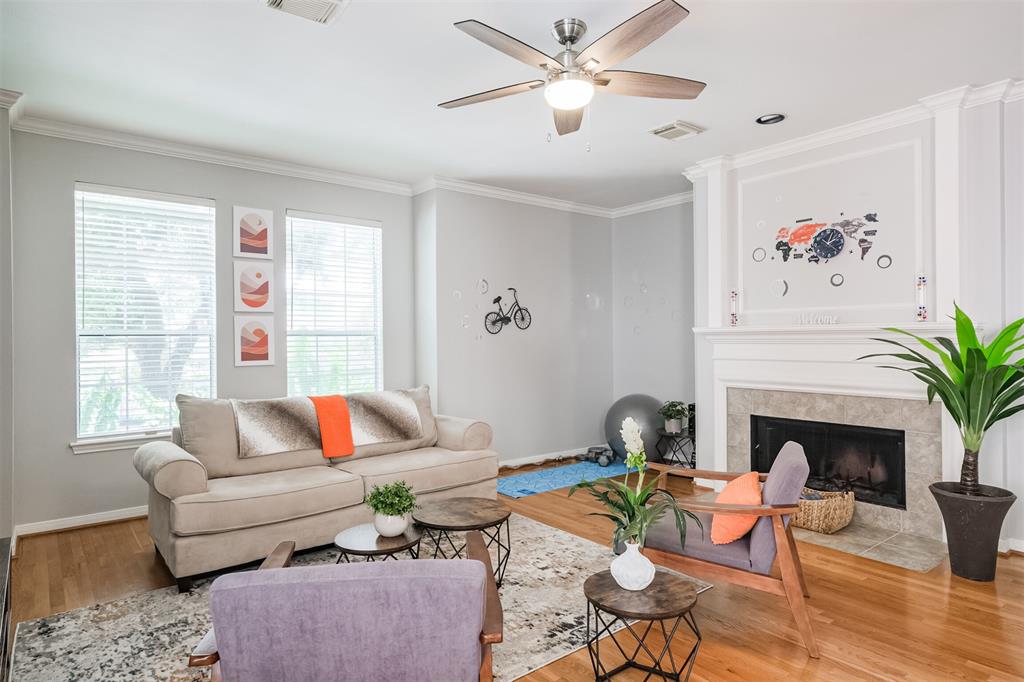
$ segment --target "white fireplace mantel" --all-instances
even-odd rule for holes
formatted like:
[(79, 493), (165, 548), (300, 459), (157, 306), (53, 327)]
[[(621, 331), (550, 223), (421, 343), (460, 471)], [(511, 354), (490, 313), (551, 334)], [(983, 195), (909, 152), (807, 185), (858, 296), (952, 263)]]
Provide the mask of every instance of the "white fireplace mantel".
[[(911, 374), (882, 368), (878, 365), (905, 365), (901, 361), (882, 358), (857, 360), (862, 356), (874, 353), (899, 352), (899, 348), (874, 340), (880, 338), (901, 339), (912, 349), (917, 342), (905, 335), (884, 331), (879, 325), (859, 324), (831, 325), (795, 325), (783, 327), (707, 327), (694, 329), (698, 346), (698, 392), (697, 429), (703, 466), (719, 470), (727, 470), (727, 389), (738, 388), (921, 400), (926, 398), (925, 386)], [(962, 455), (962, 447), (955, 423), (944, 412), (942, 431), (942, 469), (944, 479), (956, 478)], [(955, 326), (944, 323), (911, 323), (899, 327), (922, 337), (955, 336)]]

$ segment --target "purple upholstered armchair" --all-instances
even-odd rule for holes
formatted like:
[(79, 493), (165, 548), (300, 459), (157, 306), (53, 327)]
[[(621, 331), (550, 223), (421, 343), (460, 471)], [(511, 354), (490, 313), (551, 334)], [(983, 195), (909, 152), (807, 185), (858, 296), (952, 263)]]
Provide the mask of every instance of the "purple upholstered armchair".
[[(789, 524), (790, 517), (799, 511), (798, 500), (809, 475), (809, 466), (802, 446), (792, 441), (783, 445), (768, 474), (760, 474), (762, 484), (762, 505), (737, 505), (680, 499), (679, 506), (692, 512), (702, 520), (704, 532), (689, 518), (685, 546), (680, 546), (679, 535), (672, 518), (665, 516), (648, 531), (644, 552), (651, 560), (685, 572), (702, 574), (786, 597), (807, 650), (812, 657), (818, 658), (818, 650), (804, 598), (808, 595), (798, 552)], [(746, 536), (728, 544), (712, 544), (710, 532), (713, 514), (755, 515), (760, 517)], [(729, 481), (742, 474), (669, 467), (650, 463), (649, 467), (660, 472), (662, 487), (668, 476)], [(779, 578), (774, 569), (777, 562)]]
[(341, 680), (491, 680), (491, 645), (502, 639), (502, 613), (487, 551), (478, 533), (467, 536), (469, 559), (400, 561), (300, 567), (229, 574), (219, 577), (210, 588), (210, 600), (214, 627), (191, 657), (190, 665), (216, 665), (214, 675), (226, 682), (323, 682)]

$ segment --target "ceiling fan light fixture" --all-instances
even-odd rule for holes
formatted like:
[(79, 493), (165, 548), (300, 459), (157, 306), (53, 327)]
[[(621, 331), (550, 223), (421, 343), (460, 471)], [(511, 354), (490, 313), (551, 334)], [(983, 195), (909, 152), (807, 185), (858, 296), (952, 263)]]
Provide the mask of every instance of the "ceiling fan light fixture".
[(587, 106), (593, 98), (594, 92), (594, 85), (590, 78), (578, 72), (571, 72), (567, 71), (551, 77), (545, 88), (544, 95), (546, 101), (551, 107), (561, 110), (574, 110)]

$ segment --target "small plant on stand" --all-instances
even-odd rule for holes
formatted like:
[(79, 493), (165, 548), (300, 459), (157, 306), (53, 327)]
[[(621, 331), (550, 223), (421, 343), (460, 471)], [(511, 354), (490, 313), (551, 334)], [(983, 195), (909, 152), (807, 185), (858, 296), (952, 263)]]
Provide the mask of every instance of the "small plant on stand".
[(374, 513), (374, 527), (381, 536), (388, 537), (395, 537), (404, 533), (409, 526), (411, 513), (416, 508), (416, 499), (411, 487), (404, 481), (399, 481), (389, 484), (373, 486), (365, 501), (367, 505)]
[(669, 401), (664, 403), (658, 411), (659, 415), (663, 417), (665, 421), (664, 428), (665, 432), (671, 434), (677, 434), (683, 432), (683, 423), (688, 417), (688, 409), (686, 404), (680, 401)]
[[(569, 490), (570, 496), (579, 489), (585, 489), (607, 508), (607, 512), (594, 512), (590, 514), (610, 519), (615, 525), (612, 541), (614, 546), (624, 543), (626, 550), (611, 563), (611, 574), (620, 587), (629, 590), (642, 590), (650, 584), (655, 574), (654, 565), (640, 552), (650, 527), (669, 511), (673, 513), (681, 544), (686, 544), (686, 516), (692, 518), (703, 531), (702, 525), (698, 517), (679, 507), (673, 495), (666, 490), (659, 490), (657, 476), (645, 486), (646, 457), (640, 427), (633, 418), (627, 417), (623, 422), (620, 433), (624, 441), (627, 454), (625, 462), (627, 471), (623, 481), (606, 478), (578, 483)], [(630, 486), (629, 476), (635, 470), (637, 479), (634, 486)]]

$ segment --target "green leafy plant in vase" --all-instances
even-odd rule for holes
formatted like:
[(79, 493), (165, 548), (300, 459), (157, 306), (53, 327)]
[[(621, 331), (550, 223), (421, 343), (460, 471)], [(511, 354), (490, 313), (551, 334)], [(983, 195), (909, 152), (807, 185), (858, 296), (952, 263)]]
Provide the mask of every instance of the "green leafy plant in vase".
[(410, 523), (412, 511), (416, 508), (416, 499), (411, 487), (404, 480), (388, 484), (374, 486), (366, 497), (365, 501), (367, 505), (374, 513), (374, 527), (381, 536), (390, 537), (401, 535), (406, 531)]
[(667, 433), (676, 434), (683, 431), (683, 423), (688, 417), (688, 409), (686, 404), (680, 401), (667, 401), (659, 408), (658, 413), (665, 421), (664, 429)]
[(978, 483), (978, 461), (985, 435), (995, 424), (1024, 410), (1024, 364), (1019, 355), (1024, 351), (1023, 318), (1006, 326), (987, 344), (980, 339), (975, 324), (963, 310), (955, 306), (956, 341), (943, 337), (928, 339), (898, 328), (885, 328), (891, 332), (911, 337), (917, 342), (912, 346), (893, 339), (874, 339), (900, 348), (899, 352), (871, 354), (861, 358), (887, 357), (906, 362), (907, 366), (885, 365), (881, 367), (910, 373), (925, 384), (929, 404), (938, 396), (958, 428), (965, 449), (959, 482), (937, 482), (929, 485), (944, 520), (952, 572), (956, 575), (975, 580), (994, 580), (999, 537), (1003, 519), (1016, 498), (1011, 491)]
[[(649, 528), (668, 512), (672, 512), (682, 546), (686, 539), (686, 517), (691, 517), (704, 532), (699, 518), (690, 512), (680, 508), (674, 496), (666, 490), (659, 490), (657, 476), (645, 486), (646, 456), (639, 426), (633, 418), (628, 417), (623, 421), (620, 433), (625, 444), (627, 472), (623, 481), (606, 478), (590, 481), (583, 481), (570, 488), (569, 496), (583, 488), (606, 507), (607, 512), (593, 512), (589, 514), (610, 519), (615, 525), (612, 539), (613, 547), (624, 543), (625, 549), (611, 564), (611, 574), (620, 586), (628, 590), (642, 590), (650, 584), (655, 574), (654, 565), (640, 551), (645, 542)], [(636, 484), (630, 485), (630, 473), (636, 471)]]

